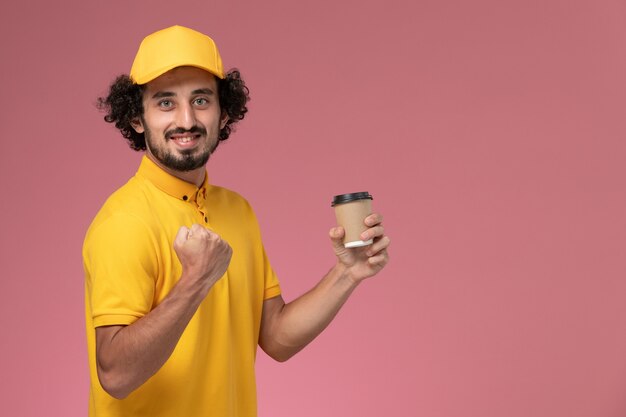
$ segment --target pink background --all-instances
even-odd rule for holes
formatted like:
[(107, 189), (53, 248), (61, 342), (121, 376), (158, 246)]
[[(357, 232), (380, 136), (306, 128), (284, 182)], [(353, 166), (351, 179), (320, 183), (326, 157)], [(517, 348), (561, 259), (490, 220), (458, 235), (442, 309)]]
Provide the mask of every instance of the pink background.
[(11, 416), (86, 416), (88, 381), (83, 312), (83, 281), (80, 251), (84, 232), (103, 200), (135, 172), (139, 158), (93, 106), (115, 75), (128, 71), (140, 39), (150, 32), (177, 23), (210, 33), (219, 44), (227, 67), (240, 67), (252, 91), (251, 111), (229, 143), (223, 145), (208, 165), (212, 181), (239, 191), (251, 201), (259, 216), (269, 257), (282, 280), (285, 298), (291, 299), (313, 286), (334, 262), (326, 236), (334, 221), (329, 202), (334, 193), (370, 191), (392, 239), (392, 261), (383, 274), (361, 286), (334, 323), (313, 345), (284, 365), (258, 354), (259, 416), (589, 417), (626, 416), (626, 3), (622, 0), (542, 0), (290, 1), (38, 1), (5, 3), (0, 14), (1, 77), (2, 81), (1, 223), (3, 276), (0, 282), (0, 414)]

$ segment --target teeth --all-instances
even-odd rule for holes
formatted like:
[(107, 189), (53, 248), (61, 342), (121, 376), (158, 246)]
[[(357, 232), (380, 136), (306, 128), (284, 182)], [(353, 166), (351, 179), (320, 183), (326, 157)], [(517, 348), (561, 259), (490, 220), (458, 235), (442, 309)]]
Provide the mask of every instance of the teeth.
[(181, 138), (177, 138), (177, 142), (178, 141), (182, 143), (186, 143), (191, 141), (193, 139), (190, 137), (179, 137)]

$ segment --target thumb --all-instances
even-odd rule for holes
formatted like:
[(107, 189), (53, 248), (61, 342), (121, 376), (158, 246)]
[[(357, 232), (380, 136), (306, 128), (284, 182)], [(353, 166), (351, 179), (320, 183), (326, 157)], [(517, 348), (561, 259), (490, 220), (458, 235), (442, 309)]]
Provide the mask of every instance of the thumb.
[(183, 245), (187, 240), (190, 229), (184, 226), (181, 226), (174, 240), (174, 246), (175, 248), (180, 247), (184, 246)]
[(344, 246), (343, 240), (345, 233), (344, 228), (340, 226), (330, 229), (329, 236), (331, 240), (332, 245), (336, 255), (339, 255), (345, 252), (346, 250)]

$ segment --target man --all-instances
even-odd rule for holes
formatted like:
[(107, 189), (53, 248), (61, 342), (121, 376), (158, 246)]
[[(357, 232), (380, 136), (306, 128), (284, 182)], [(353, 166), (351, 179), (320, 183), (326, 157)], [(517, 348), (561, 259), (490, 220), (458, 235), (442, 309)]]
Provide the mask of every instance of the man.
[(377, 273), (387, 264), (389, 239), (384, 235), (380, 215), (374, 213), (365, 220), (369, 228), (362, 236), (363, 240), (374, 238), (374, 245), (350, 250), (342, 247), (343, 228), (337, 227), (329, 233), (338, 261), (313, 290), (287, 304), (283, 301), (279, 284), (265, 254), (254, 212), (239, 194), (208, 183), (205, 165), (220, 141), (228, 138), (233, 124), (244, 118), (249, 93), (238, 71), (223, 72), (221, 58), (213, 41), (206, 35), (177, 25), (150, 35), (141, 43), (129, 76), (120, 76), (112, 85), (108, 96), (99, 100), (100, 107), (108, 112), (104, 119), (116, 125), (134, 150), (146, 150), (137, 174), (108, 199), (95, 218), (86, 235), (83, 252), (86, 281), (86, 315), (91, 383), (89, 416), (256, 416), (256, 395), (254, 368), (257, 344), (272, 358), (283, 362), (305, 347), (326, 327), (358, 284)]

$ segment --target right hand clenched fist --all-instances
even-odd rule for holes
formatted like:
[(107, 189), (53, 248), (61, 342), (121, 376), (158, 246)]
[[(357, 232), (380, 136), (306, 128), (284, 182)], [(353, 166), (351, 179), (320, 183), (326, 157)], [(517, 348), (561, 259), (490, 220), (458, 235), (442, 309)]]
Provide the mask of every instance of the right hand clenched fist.
[(232, 253), (232, 249), (227, 242), (223, 240), (215, 233), (198, 224), (193, 224), (190, 229), (184, 226), (180, 228), (174, 241), (174, 249), (181, 263), (183, 270), (183, 278), (200, 285), (207, 290), (211, 288), (225, 273), (231, 260)]

